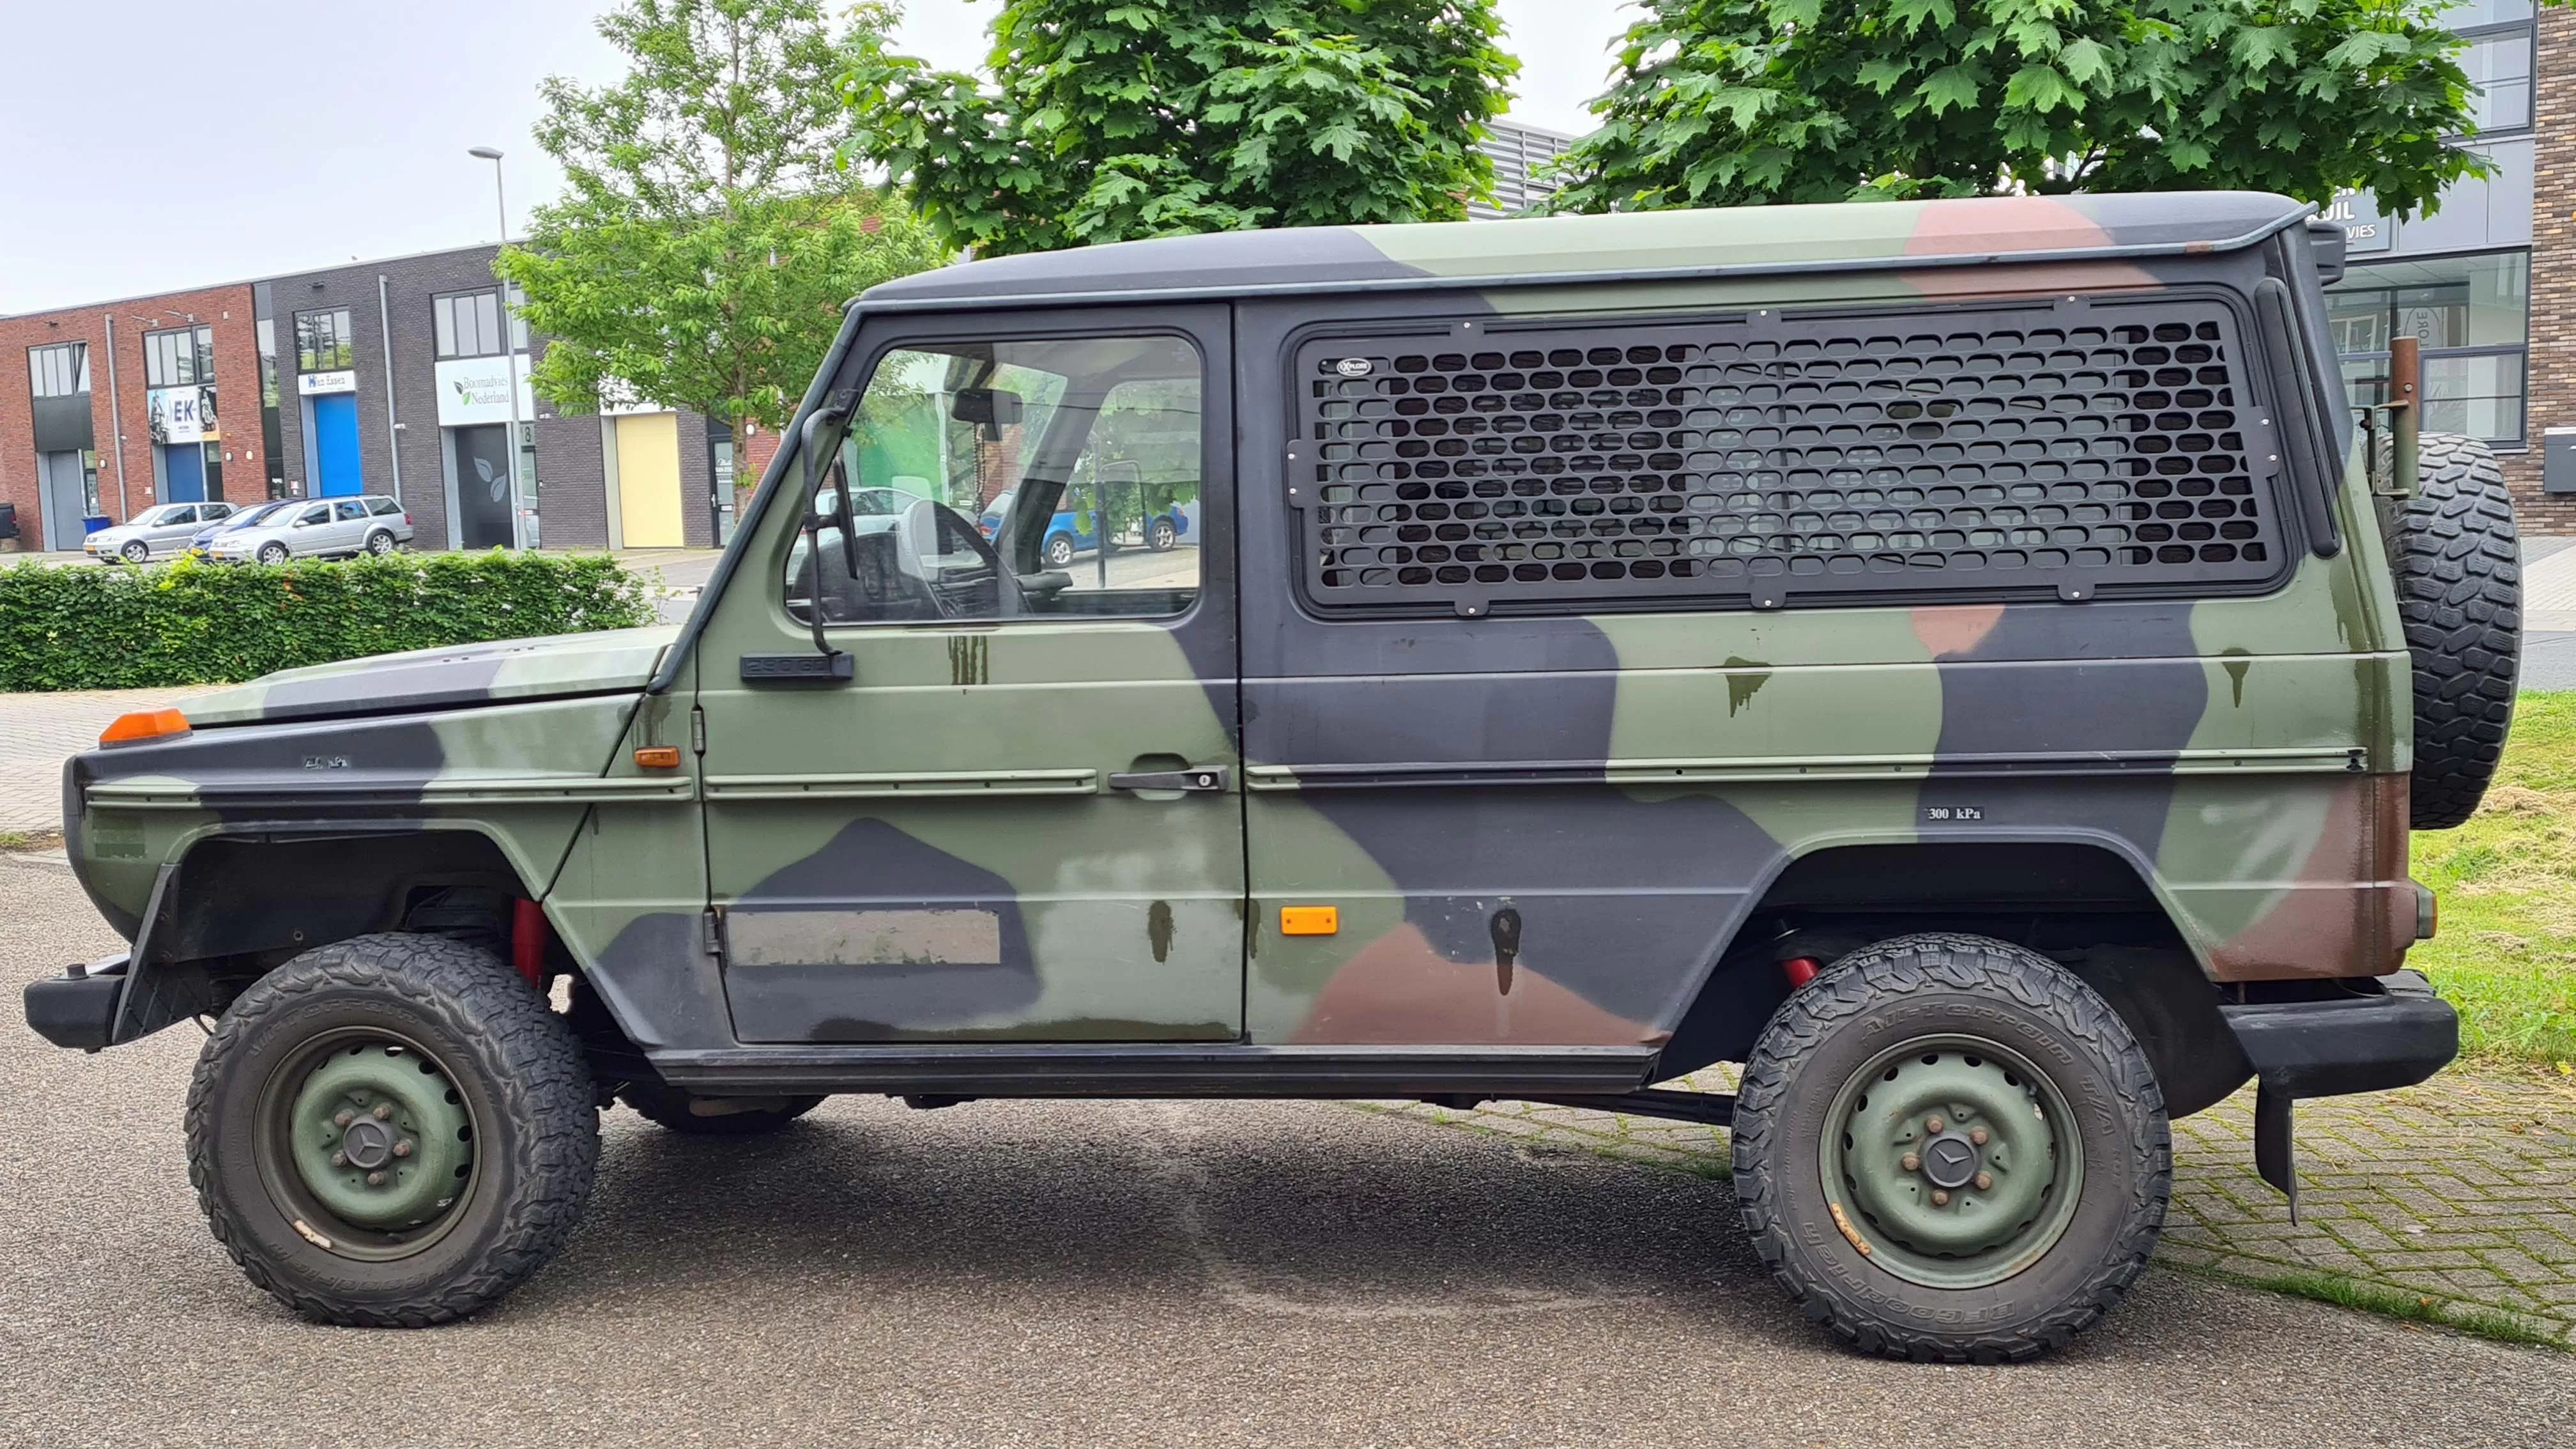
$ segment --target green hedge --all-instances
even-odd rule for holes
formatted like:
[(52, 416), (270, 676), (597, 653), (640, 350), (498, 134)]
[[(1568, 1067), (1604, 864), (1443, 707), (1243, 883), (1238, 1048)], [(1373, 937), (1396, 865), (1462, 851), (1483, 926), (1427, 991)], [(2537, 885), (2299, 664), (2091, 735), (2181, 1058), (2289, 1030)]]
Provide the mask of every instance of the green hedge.
[(31, 562), (0, 570), (0, 691), (149, 687), (246, 681), (273, 671), (376, 654), (506, 638), (636, 626), (654, 619), (643, 584), (608, 556), (492, 553), (397, 555), (340, 562), (299, 561), (280, 566), (177, 563), (152, 567), (63, 567)]

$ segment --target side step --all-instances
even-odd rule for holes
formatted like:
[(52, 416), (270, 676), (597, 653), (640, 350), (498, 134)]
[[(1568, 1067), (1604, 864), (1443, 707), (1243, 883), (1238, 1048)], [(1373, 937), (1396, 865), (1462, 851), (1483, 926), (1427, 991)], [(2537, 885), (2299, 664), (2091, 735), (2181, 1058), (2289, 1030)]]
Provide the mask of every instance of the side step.
[[(652, 1067), (668, 1084), (707, 1096), (869, 1093), (922, 1098), (1039, 1097), (1262, 1097), (1321, 1099), (1565, 1098), (1571, 1106), (1698, 1095), (1640, 1091), (1659, 1054), (1655, 1047), (1473, 1048), (1251, 1046), (1236, 1044), (908, 1044), (748, 1047), (648, 1052)], [(1631, 1104), (1607, 1109), (1646, 1112)]]

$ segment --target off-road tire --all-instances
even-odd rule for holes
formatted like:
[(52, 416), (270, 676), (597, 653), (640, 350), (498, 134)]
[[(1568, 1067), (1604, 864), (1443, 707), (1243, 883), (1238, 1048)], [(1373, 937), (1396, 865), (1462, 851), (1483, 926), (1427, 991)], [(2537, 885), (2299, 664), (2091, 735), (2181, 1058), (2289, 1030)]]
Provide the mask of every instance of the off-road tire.
[(705, 1116), (690, 1111), (690, 1093), (656, 1083), (631, 1083), (618, 1090), (617, 1099), (651, 1121), (667, 1129), (689, 1135), (739, 1137), (763, 1135), (778, 1131), (823, 1104), (824, 1096), (788, 1096), (782, 1106)]
[[(583, 1053), (570, 1031), (531, 987), (491, 953), (460, 941), (387, 932), (329, 944), (298, 956), (246, 989), (213, 1028), (193, 1076), (186, 1115), (189, 1174), (215, 1237), (252, 1281), (310, 1320), (351, 1326), (420, 1327), (467, 1317), (499, 1299), (552, 1259), (576, 1226), (592, 1186), (598, 1148), (597, 1114)], [(261, 1180), (251, 1135), (265, 1128), (259, 1103), (268, 1073), (290, 1069), (306, 1045), (334, 1029), (372, 1027), (411, 1036), (437, 1056), (476, 1124), (472, 1180), (453, 1227), (413, 1257), (363, 1262), (309, 1242)]]
[(2521, 614), (2518, 535), (2510, 494), (2493, 454), (2483, 442), (2455, 435), (2427, 433), (2418, 440), (2418, 492), (2398, 510), (2387, 541), (2403, 630), (2412, 658), (2414, 749), (2410, 799), (2412, 828), (2432, 831), (2457, 827), (2473, 815), (2496, 769), (2510, 726), (2517, 683)]
[[(2075, 976), (2029, 950), (1984, 937), (1928, 933), (1888, 940), (1847, 955), (1789, 998), (1770, 1021), (1745, 1066), (1733, 1124), (1734, 1178), (1742, 1221), (1758, 1254), (1809, 1319), (1860, 1351), (1925, 1361), (2019, 1361), (2062, 1346), (2117, 1305), (2145, 1266), (2160, 1232), (2171, 1188), (2170, 1136), (2160, 1093), (2147, 1057), (2113, 1008)], [(1822, 1189), (1822, 1134), (1833, 1101), (1850, 1076), (1893, 1045), (1946, 1032), (1992, 1040), (2043, 1066), (2078, 1123), (2084, 1175), (2078, 1206), (2062, 1235), (2025, 1269), (1986, 1288), (1926, 1288), (1872, 1264), (1834, 1220)]]

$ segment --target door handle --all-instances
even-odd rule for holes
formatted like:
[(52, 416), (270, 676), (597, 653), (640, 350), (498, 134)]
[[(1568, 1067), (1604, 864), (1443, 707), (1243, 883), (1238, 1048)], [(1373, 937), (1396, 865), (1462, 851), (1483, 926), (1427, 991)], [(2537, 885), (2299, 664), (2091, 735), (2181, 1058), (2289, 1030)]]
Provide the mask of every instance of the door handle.
[(1227, 766), (1200, 766), (1171, 771), (1133, 772), (1112, 773), (1108, 777), (1108, 785), (1112, 790), (1135, 791), (1220, 792), (1227, 788), (1230, 772)]

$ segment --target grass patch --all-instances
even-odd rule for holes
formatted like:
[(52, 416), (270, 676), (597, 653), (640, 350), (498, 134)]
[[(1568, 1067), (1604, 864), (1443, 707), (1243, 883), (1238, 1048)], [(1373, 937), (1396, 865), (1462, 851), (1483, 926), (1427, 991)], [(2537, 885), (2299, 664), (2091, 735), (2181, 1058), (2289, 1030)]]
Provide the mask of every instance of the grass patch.
[(2458, 829), (2414, 835), (2412, 874), (2441, 896), (2439, 934), (2411, 950), (2408, 964), (2424, 971), (2461, 1013), (2463, 1050), (2471, 1055), (2560, 1066), (2576, 1063), (2576, 691), (2521, 694), (2509, 742), (2493, 785), (2477, 815)]
[(2250, 1288), (2300, 1298), (2405, 1321), (2446, 1328), (2505, 1343), (2567, 1351), (2571, 1347), (2565, 1337), (2519, 1315), (2504, 1310), (2425, 1295), (2329, 1273), (2309, 1271), (2254, 1277), (2204, 1267), (2183, 1270)]
[(57, 848), (63, 843), (60, 833), (48, 831), (32, 832), (10, 830), (0, 830), (0, 852), (28, 852)]

